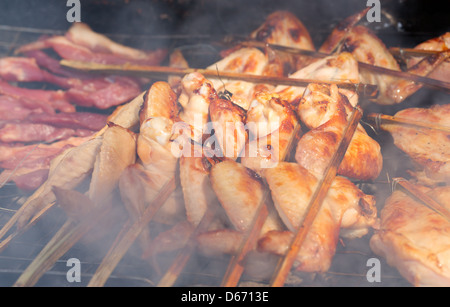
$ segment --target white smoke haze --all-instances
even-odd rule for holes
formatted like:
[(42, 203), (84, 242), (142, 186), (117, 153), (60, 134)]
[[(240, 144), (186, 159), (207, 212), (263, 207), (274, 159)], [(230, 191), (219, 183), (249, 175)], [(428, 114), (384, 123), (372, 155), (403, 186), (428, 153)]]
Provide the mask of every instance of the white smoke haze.
[[(152, 46), (182, 47), (186, 54), (192, 56), (192, 66), (207, 66), (218, 54), (210, 55), (216, 48), (209, 43), (219, 42), (224, 34), (245, 35), (259, 26), (266, 14), (278, 9), (290, 9), (303, 21), (310, 32), (317, 48), (338, 21), (365, 7), (366, 1), (355, 0), (341, 1), (188, 1), (81, 1), (81, 20), (100, 32), (114, 34), (138, 48), (148, 49)], [(279, 122), (267, 127), (263, 123), (249, 122), (242, 126), (229, 123), (219, 132), (216, 128), (220, 124), (206, 121), (199, 116), (191, 126), (183, 122), (175, 123), (168, 134), (159, 136), (159, 141), (164, 144), (169, 138), (172, 143), (171, 152), (174, 157), (200, 157), (203, 153), (193, 149), (200, 145), (212, 150), (203, 151), (207, 157), (236, 158), (235, 148), (229, 139), (243, 140), (242, 130), (246, 132), (249, 138), (248, 146), (237, 153), (237, 158), (265, 158), (261, 168), (275, 167), (279, 153)], [(66, 286), (85, 286), (114, 240), (128, 216), (126, 211), (118, 209), (118, 216), (107, 223), (102, 224), (62, 257), (37, 285)], [(423, 1), (394, 1), (381, 1), (382, 17), (380, 25), (373, 22), (372, 26), (381, 31), (381, 37), (394, 46), (412, 47), (426, 37), (440, 25), (448, 22), (448, 18), (442, 18), (434, 4)], [(333, 266), (328, 274), (296, 274), (301, 277), (289, 285), (309, 285), (330, 286), (351, 285), (358, 286), (407, 285), (397, 272), (382, 261), (382, 284), (371, 284), (364, 278), (367, 271), (366, 260), (373, 256), (366, 242), (367, 238), (351, 241), (343, 240), (339, 245)], [(50, 214), (24, 235), (16, 238), (5, 251), (0, 254), (0, 286), (11, 286), (33, 258), (51, 238), (52, 234), (59, 229), (66, 217), (57, 207), (54, 214)], [(43, 1), (18, 1), (0, 0), (0, 25), (9, 23), (18, 26), (64, 30), (70, 26), (66, 19), (66, 1), (49, 1), (47, 6)], [(163, 253), (150, 260), (141, 258), (141, 248), (135, 243), (106, 285), (137, 286), (154, 286), (175, 259), (176, 252)], [(377, 196), (379, 209), (389, 194), (388, 179), (396, 174), (406, 174), (405, 169), (411, 167), (406, 156), (399, 152), (385, 133), (375, 135), (367, 130), (382, 145), (386, 161), (384, 170), (376, 182), (361, 183), (361, 187)], [(195, 253), (186, 266), (176, 285), (219, 285), (229, 261), (228, 254), (209, 258)], [(409, 106), (427, 106), (448, 101), (448, 93), (435, 93), (426, 88), (404, 102)], [(81, 261), (81, 283), (68, 283), (65, 276), (67, 271), (66, 260), (74, 256)], [(5, 196), (6, 191), (20, 195), (21, 191), (10, 188), (0, 190), (0, 207), (16, 211), (19, 204), (10, 205), (13, 201)], [(404, 106), (382, 107), (367, 103), (365, 113), (380, 112), (391, 115)], [(262, 266), (256, 261), (251, 266), (253, 276), (243, 276), (251, 281), (256, 280), (265, 286), (269, 273), (258, 279), (257, 272)], [(150, 222), (151, 234), (157, 234), (170, 228), (167, 224)], [(145, 35), (168, 36), (173, 34), (179, 35), (180, 39), (174, 42), (164, 38), (145, 39)], [(208, 48), (199, 47), (197, 37), (207, 37)], [(12, 33), (0, 34), (0, 42)], [(417, 19), (422, 26), (411, 27)], [(389, 12), (393, 19), (388, 21), (385, 12)], [(20, 36), (19, 41), (25, 42), (27, 36)], [(270, 256), (269, 264), (274, 266), (273, 256)], [(1, 51), (11, 51), (0, 44)], [(435, 14), (436, 23), (429, 22)], [(406, 33), (412, 27), (416, 33)], [(120, 203), (120, 196), (116, 195), (116, 202)], [(0, 211), (2, 217), (7, 217), (6, 213)], [(227, 144), (223, 149), (219, 144)], [(0, 226), (6, 221), (2, 218)]]

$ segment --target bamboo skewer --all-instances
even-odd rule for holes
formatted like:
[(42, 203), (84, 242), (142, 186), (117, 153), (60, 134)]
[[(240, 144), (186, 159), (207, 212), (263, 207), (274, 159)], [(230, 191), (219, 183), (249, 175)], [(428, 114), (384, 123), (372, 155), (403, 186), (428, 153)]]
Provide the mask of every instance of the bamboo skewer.
[(383, 125), (393, 124), (397, 124), (407, 126), (412, 126), (417, 128), (437, 130), (447, 133), (450, 133), (450, 127), (424, 122), (407, 119), (388, 115), (373, 113), (367, 116), (368, 120), (372, 121), (375, 125), (378, 130), (383, 127)]
[(145, 66), (128, 64), (124, 65), (111, 65), (64, 60), (61, 60), (61, 65), (74, 69), (98, 73), (118, 74), (145, 77), (161, 77), (165, 78), (170, 75), (177, 76), (183, 76), (190, 73), (196, 72), (200, 73), (206, 77), (215, 78), (219, 77), (223, 79), (238, 80), (256, 83), (297, 86), (306, 86), (311, 83), (334, 84), (340, 87), (358, 91), (359, 95), (366, 97), (375, 98), (378, 94), (378, 87), (375, 85), (358, 83), (356, 84), (343, 80), (333, 81), (329, 81), (309, 79), (301, 79), (285, 77), (268, 76), (229, 72), (218, 72), (214, 70), (195, 68), (187, 68), (183, 69), (179, 68), (162, 66)]
[[(248, 252), (253, 249), (261, 231), (263, 225), (269, 214), (268, 209), (266, 204), (266, 200), (269, 195), (269, 191), (266, 190), (256, 212), (250, 228), (244, 236), (237, 254), (232, 257), (226, 272), (222, 281), (222, 286), (227, 287), (235, 287), (238, 283), (241, 276), (244, 271), (243, 265), (241, 264)], [(298, 123), (294, 130), (284, 155), (280, 160), (285, 161), (286, 157), (291, 151), (296, 137), (300, 128), (300, 124)]]
[(355, 107), (353, 111), (349, 122), (344, 131), (344, 135), (337, 150), (333, 156), (332, 159), (310, 201), (307, 208), (307, 212), (296, 234), (291, 242), (289, 250), (283, 258), (279, 262), (277, 266), (271, 282), (271, 287), (279, 287), (283, 286), (290, 270), (305, 239), (318, 213), (332, 183), (333, 182), (340, 164), (362, 116), (362, 111), (359, 107)]
[(105, 256), (88, 284), (89, 287), (99, 287), (104, 285), (109, 277), (112, 273), (117, 265), (140, 234), (162, 206), (175, 189), (176, 185), (175, 178), (171, 178), (162, 188), (154, 200), (148, 206), (138, 221), (126, 224)]
[(403, 188), (408, 194), (417, 199), (427, 207), (440, 215), (445, 218), (450, 222), (450, 211), (427, 195), (416, 188), (404, 178), (394, 178), (393, 180), (394, 186), (399, 186)]

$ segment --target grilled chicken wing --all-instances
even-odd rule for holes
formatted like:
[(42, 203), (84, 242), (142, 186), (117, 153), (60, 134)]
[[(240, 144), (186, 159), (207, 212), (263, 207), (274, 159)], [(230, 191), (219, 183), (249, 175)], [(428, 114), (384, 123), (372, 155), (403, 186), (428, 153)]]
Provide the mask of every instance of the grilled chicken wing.
[(178, 97), (178, 101), (182, 108), (179, 113), (180, 120), (190, 126), (192, 130), (192, 140), (199, 142), (202, 140), (204, 132), (207, 131), (207, 125), (209, 117), (209, 107), (210, 103), (218, 98), (217, 93), (212, 82), (208, 80), (202, 75), (199, 73), (192, 73), (183, 77), (181, 82), (182, 90), (180, 96)]
[(134, 133), (129, 130), (119, 126), (112, 124), (105, 132), (103, 136), (103, 141), (95, 162), (88, 194), (90, 199), (97, 205), (101, 205), (111, 203), (112, 192), (117, 187), (121, 174), (126, 167), (135, 163), (136, 155), (136, 137)]
[[(399, 65), (382, 41), (377, 37), (366, 27), (358, 25), (350, 28), (342, 39), (337, 41), (335, 46), (326, 44), (318, 51), (328, 53), (334, 50), (337, 52), (349, 52), (360, 62), (397, 71), (401, 70)], [(422, 87), (422, 84), (409, 80), (399, 79), (390, 75), (378, 73), (365, 69), (360, 69), (360, 78), (363, 83), (374, 84), (378, 85), (379, 94), (377, 98), (372, 100), (379, 104), (388, 105), (402, 102), (406, 98), (414, 93)], [(427, 76), (445, 60), (450, 56), (445, 52), (426, 59), (409, 68), (407, 72), (422, 76)]]
[(220, 156), (233, 159), (237, 159), (242, 150), (243, 149), (248, 138), (245, 127), (246, 117), (246, 112), (240, 107), (229, 100), (223, 99), (218, 99), (211, 102), (209, 108), (209, 113), (212, 123), (212, 127), (214, 130), (214, 137), (221, 149)]
[(261, 92), (256, 95), (247, 113), (247, 120), (246, 125), (249, 131), (250, 136), (249, 141), (245, 146), (244, 151), (241, 155), (241, 163), (245, 166), (257, 172), (264, 168), (271, 167), (286, 158), (291, 145), (301, 133), (297, 116), (288, 103), (280, 98), (278, 94)]
[[(449, 220), (425, 206), (400, 190), (396, 190), (387, 200), (381, 214), (381, 225), (370, 240), (370, 247), (377, 254), (386, 258), (388, 263), (393, 266), (414, 286), (450, 286), (450, 224)], [(415, 187), (420, 190), (449, 210), (450, 187), (438, 187), (433, 189), (417, 186)]]
[[(255, 40), (264, 42), (270, 44), (296, 48), (306, 50), (314, 51), (315, 48), (309, 33), (304, 25), (295, 15), (288, 11), (277, 11), (268, 15), (264, 23), (250, 34), (250, 38)], [(277, 70), (281, 70), (281, 75), (287, 75), (297, 70), (315, 60), (304, 56), (281, 53), (275, 53), (276, 61), (280, 63), (278, 66)], [(268, 70), (273, 72), (272, 68), (269, 67)]]
[(210, 78), (217, 93), (227, 91), (232, 93), (231, 100), (245, 110), (247, 110), (255, 92), (256, 84), (250, 82), (229, 80), (225, 78), (220, 78), (220, 72), (230, 72), (251, 74), (258, 75), (262, 75), (268, 63), (268, 59), (263, 52), (256, 48), (240, 48), (216, 63), (209, 66), (208, 69), (218, 71), (218, 78)]
[[(232, 227), (225, 229), (216, 229), (202, 234), (198, 236), (197, 241), (201, 249), (213, 254), (219, 253), (232, 253), (236, 251), (241, 241), (243, 232), (249, 230), (258, 208), (263, 202), (267, 202), (271, 199), (267, 197), (262, 178), (253, 171), (247, 168), (241, 164), (227, 158), (225, 161), (215, 164), (211, 169), (210, 174), (212, 186), (216, 195), (228, 218), (231, 223)], [(271, 211), (261, 230), (261, 236), (269, 231), (283, 229), (282, 224), (276, 212)]]
[[(333, 85), (330, 86), (326, 85), (310, 84), (307, 89), (305, 95), (301, 100), (297, 110), (301, 120), (310, 130), (304, 134), (297, 144), (295, 156), (297, 162), (301, 165), (306, 168), (319, 178), (321, 178), (331, 159), (338, 147), (348, 121), (352, 107), (344, 95), (339, 92), (337, 86)], [(381, 171), (383, 163), (380, 145), (367, 134), (362, 126), (358, 125), (340, 166), (338, 170), (338, 174), (352, 178), (368, 180), (377, 178)]]
[[(436, 129), (430, 129), (422, 127), (413, 126), (391, 123), (383, 123), (382, 129), (387, 131), (392, 135), (395, 145), (407, 154), (418, 166), (419, 171), (423, 170), (428, 179), (427, 182), (434, 182), (434, 184), (441, 182), (450, 183), (450, 133)], [(429, 108), (411, 108), (405, 109), (396, 113), (394, 117), (408, 120), (443, 126), (444, 127), (450, 127), (450, 104), (444, 105), (436, 105)]]
[[(450, 31), (438, 37), (428, 40), (413, 48), (419, 50), (434, 51), (445, 51), (450, 49)], [(428, 77), (448, 82), (450, 81), (450, 64), (447, 59), (447, 61), (443, 62), (434, 70), (428, 75)], [(420, 58), (415, 57), (408, 59), (407, 64), (408, 68), (412, 67), (422, 60)]]
[[(342, 177), (336, 177), (330, 189), (298, 255), (296, 269), (303, 271), (327, 271), (335, 252), (337, 242), (339, 235), (350, 237), (360, 237), (367, 234), (369, 228), (373, 226), (377, 219), (377, 212), (374, 196), (366, 195), (348, 180)], [(281, 162), (275, 167), (264, 170), (264, 176), (267, 180), (276, 209), (289, 231), (271, 231), (258, 242), (259, 250), (282, 255), (286, 253), (293, 236), (292, 232), (296, 231), (300, 225), (310, 200), (318, 184), (318, 179), (303, 167), (295, 163)], [(340, 232), (341, 228), (346, 231)]]
[[(291, 78), (312, 79), (323, 81), (338, 81), (355, 83), (359, 83), (359, 75), (358, 64), (355, 58), (350, 53), (344, 52), (339, 54), (330, 56), (316, 61), (310, 64), (290, 75)], [(274, 92), (279, 94), (282, 98), (286, 100), (294, 106), (297, 106), (304, 93), (305, 87), (290, 86), (280, 85), (275, 88)], [(357, 96), (348, 93), (348, 97), (353, 106), (358, 102)]]

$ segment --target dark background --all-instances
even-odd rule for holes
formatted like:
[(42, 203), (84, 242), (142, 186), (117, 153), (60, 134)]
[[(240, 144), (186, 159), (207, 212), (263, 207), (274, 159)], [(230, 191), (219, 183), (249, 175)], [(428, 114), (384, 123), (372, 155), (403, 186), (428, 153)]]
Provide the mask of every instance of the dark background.
[[(236, 0), (158, 0), (81, 0), (81, 18), (95, 30), (100, 32), (138, 35), (143, 34), (174, 34), (207, 35), (218, 39), (227, 34), (245, 34), (259, 26), (267, 15), (275, 10), (286, 9), (296, 14), (309, 30), (316, 44), (320, 44), (338, 21), (365, 8), (367, 0), (344, 0), (332, 1), (316, 0), (312, 1), (284, 0), (275, 1), (271, 0), (248, 1)], [(383, 13), (382, 22), (370, 24), (387, 44), (404, 45), (411, 45), (422, 41), (424, 37), (449, 31), (450, 27), (449, 19), (450, 14), (445, 4), (449, 1), (386, 0), (380, 0)], [(5, 25), (60, 30), (65, 30), (71, 25), (66, 19), (66, 13), (70, 8), (66, 6), (67, 0), (0, 0), (0, 24)]]

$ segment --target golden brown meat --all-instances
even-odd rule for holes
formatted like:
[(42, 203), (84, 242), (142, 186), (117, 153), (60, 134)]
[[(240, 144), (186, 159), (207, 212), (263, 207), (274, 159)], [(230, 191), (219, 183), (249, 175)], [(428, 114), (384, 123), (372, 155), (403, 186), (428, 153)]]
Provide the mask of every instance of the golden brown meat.
[(96, 206), (107, 204), (112, 202), (112, 194), (114, 190), (118, 185), (119, 179), (123, 171), (130, 165), (134, 164), (136, 159), (136, 135), (129, 130), (117, 125), (112, 124), (105, 132), (103, 136), (103, 141), (96, 159), (93, 170), (88, 195)]
[[(450, 183), (450, 133), (438, 130), (392, 123), (383, 123), (382, 129), (387, 131), (392, 135), (395, 145), (407, 154), (418, 166), (418, 171), (423, 170), (426, 176), (431, 181), (435, 183), (443, 182)], [(415, 121), (422, 122), (426, 124), (439, 125), (448, 128), (450, 127), (450, 104), (444, 105), (436, 105), (429, 108), (411, 108), (402, 110), (395, 114), (395, 117)]]
[(197, 157), (188, 157), (180, 156), (180, 182), (182, 187), (187, 219), (190, 223), (196, 226), (200, 223), (208, 207), (214, 205), (216, 201), (216, 197), (211, 185), (211, 182), (209, 176), (209, 171), (205, 165), (203, 156)]
[[(297, 111), (301, 120), (310, 130), (303, 135), (297, 144), (295, 158), (298, 163), (307, 169), (318, 178), (322, 177), (339, 145), (348, 122), (352, 107), (345, 96), (339, 92), (338, 88), (334, 85), (330, 86), (326, 85), (310, 84), (307, 89), (304, 96), (299, 103)], [(362, 126), (358, 125), (351, 141), (338, 170), (338, 174), (352, 178), (364, 180), (369, 180), (377, 178), (381, 171), (383, 163), (380, 145), (367, 134)]]
[[(310, 64), (290, 75), (291, 78), (308, 79), (313, 79), (323, 81), (338, 81), (355, 83), (359, 83), (359, 76), (358, 63), (350, 53), (344, 52), (339, 54), (330, 56), (316, 61)], [(279, 85), (273, 90), (280, 95), (282, 99), (286, 100), (294, 106), (297, 106), (305, 91), (305, 87)], [(353, 97), (349, 95), (349, 101), (355, 106), (358, 100), (356, 95)]]
[[(347, 30), (343, 39), (337, 42), (338, 44), (334, 46), (325, 44), (319, 51), (326, 53), (336, 50), (336, 52), (349, 52), (360, 62), (390, 69), (396, 71), (401, 70), (399, 65), (391, 53), (381, 40), (377, 37), (367, 28), (363, 26), (355, 26)], [(390, 75), (375, 72), (360, 68), (360, 75), (361, 83), (374, 84), (378, 85), (379, 94), (377, 98), (372, 100), (379, 104), (388, 105), (401, 102), (421, 88), (423, 85), (410, 80), (399, 79)], [(416, 65), (409, 68), (407, 72), (422, 76), (426, 76), (439, 66), (444, 60), (448, 58), (448, 54), (442, 54), (438, 56), (433, 56), (422, 61)]]
[(256, 84), (250, 82), (242, 81), (229, 80), (220, 76), (220, 72), (230, 72), (252, 74), (257, 75), (261, 75), (264, 71), (268, 63), (268, 60), (265, 54), (257, 48), (240, 48), (216, 63), (209, 66), (208, 69), (218, 71), (218, 78), (210, 78), (211, 82), (218, 93), (226, 91), (232, 93), (231, 100), (236, 104), (246, 110), (248, 109), (250, 101), (252, 100), (255, 90)]
[[(235, 229), (242, 231), (248, 230), (255, 215), (256, 210), (261, 203), (268, 201), (265, 197), (265, 191), (262, 179), (253, 171), (247, 168), (241, 164), (231, 160), (226, 160), (216, 164), (211, 169), (211, 178), (212, 186), (217, 195), (218, 199)], [(262, 229), (262, 234), (273, 229), (279, 229), (280, 224), (276, 214), (268, 217), (265, 224)]]
[[(445, 51), (450, 49), (450, 32), (448, 32), (436, 38), (430, 39), (416, 46), (414, 49), (430, 51)], [(447, 60), (441, 64), (433, 71), (428, 75), (428, 77), (448, 82), (450, 81), (450, 62)], [(422, 58), (415, 57), (408, 59), (407, 64), (408, 68), (410, 68), (417, 64)]]
[[(327, 271), (335, 252), (337, 242), (339, 235), (354, 238), (367, 234), (369, 228), (373, 226), (377, 219), (377, 213), (374, 196), (366, 195), (351, 182), (343, 177), (336, 177), (330, 189), (297, 257), (296, 269), (303, 271)], [(286, 253), (293, 236), (292, 232), (297, 230), (306, 212), (307, 207), (314, 192), (318, 185), (318, 179), (304, 168), (296, 163), (282, 162), (275, 167), (264, 170), (264, 176), (267, 180), (276, 209), (289, 231), (271, 231), (259, 241), (259, 250), (281, 255)], [(346, 231), (340, 232), (341, 228)]]
[(209, 107), (210, 103), (218, 98), (217, 93), (212, 82), (204, 77), (202, 74), (195, 72), (184, 76), (181, 82), (181, 92), (178, 98), (178, 102), (182, 107), (178, 115), (181, 121), (190, 126), (192, 140), (200, 143), (207, 128), (206, 126), (209, 120)]
[[(450, 222), (445, 218), (412, 198), (400, 190), (396, 190), (387, 200), (381, 212), (381, 225), (370, 241), (370, 247), (377, 254), (386, 258), (388, 263), (393, 266), (414, 286), (450, 286)], [(446, 208), (450, 211), (450, 187), (439, 187), (431, 189), (415, 186)]]
[[(269, 44), (278, 45), (313, 51), (315, 50), (313, 42), (308, 31), (304, 25), (295, 15), (288, 11), (277, 11), (268, 15), (264, 23), (250, 34), (250, 38), (259, 41)], [(273, 58), (277, 67), (276, 71), (281, 71), (281, 74), (285, 75), (297, 70), (306, 65), (310, 62), (315, 60), (308, 57), (283, 53), (274, 53)], [(267, 71), (274, 72), (273, 68), (269, 67)]]
[(257, 172), (264, 168), (275, 166), (279, 162), (286, 158), (289, 153), (290, 145), (294, 143), (299, 134), (301, 133), (297, 116), (288, 103), (280, 98), (278, 94), (261, 92), (256, 95), (247, 113), (247, 119), (246, 126), (249, 131), (249, 141), (246, 145), (244, 151), (241, 155), (241, 163), (245, 166)]

